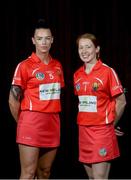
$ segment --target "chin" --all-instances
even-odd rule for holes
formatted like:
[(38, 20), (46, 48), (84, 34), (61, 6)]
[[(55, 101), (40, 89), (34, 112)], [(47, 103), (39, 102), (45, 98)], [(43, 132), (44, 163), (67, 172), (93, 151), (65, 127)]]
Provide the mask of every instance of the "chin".
[(85, 63), (90, 63), (92, 61), (90, 60), (81, 60)]
[(41, 50), (41, 53), (47, 53), (49, 51), (47, 50)]

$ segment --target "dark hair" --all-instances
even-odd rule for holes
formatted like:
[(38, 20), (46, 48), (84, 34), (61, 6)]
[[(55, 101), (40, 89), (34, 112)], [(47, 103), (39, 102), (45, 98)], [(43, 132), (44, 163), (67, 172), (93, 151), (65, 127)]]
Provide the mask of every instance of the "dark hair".
[(39, 19), (36, 23), (35, 27), (36, 29), (43, 28), (50, 28), (48, 22), (44, 19)]
[(38, 29), (42, 28), (47, 29), (51, 29), (48, 23), (45, 19), (38, 19), (37, 21), (33, 23), (32, 32), (32, 36), (34, 36), (35, 30)]

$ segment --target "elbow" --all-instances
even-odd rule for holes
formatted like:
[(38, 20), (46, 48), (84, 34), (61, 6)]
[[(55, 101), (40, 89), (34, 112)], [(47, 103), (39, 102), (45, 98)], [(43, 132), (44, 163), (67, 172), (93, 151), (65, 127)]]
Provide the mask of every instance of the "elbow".
[(10, 99), (9, 97), (8, 102), (9, 106), (13, 105), (12, 104)]
[(127, 101), (125, 99), (124, 106), (125, 108), (127, 104)]
[(9, 106), (13, 106), (13, 102), (11, 97), (9, 97), (8, 102)]
[(123, 104), (124, 104), (124, 108), (127, 104), (126, 97)]
[(122, 106), (124, 110), (127, 104), (126, 98), (124, 102), (123, 100)]
[(9, 98), (8, 102), (10, 110), (15, 107), (12, 106), (14, 105), (13, 104)]
[(123, 96), (122, 104), (123, 108), (125, 108), (127, 104), (126, 98), (127, 97)]

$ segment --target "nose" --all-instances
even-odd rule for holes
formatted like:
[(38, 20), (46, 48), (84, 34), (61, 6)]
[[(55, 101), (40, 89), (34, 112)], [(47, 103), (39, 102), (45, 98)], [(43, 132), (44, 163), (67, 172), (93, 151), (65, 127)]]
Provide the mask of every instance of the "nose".
[(42, 44), (46, 44), (46, 39), (44, 38), (42, 38)]
[(87, 53), (89, 51), (85, 48), (83, 48), (82, 52), (85, 53)]

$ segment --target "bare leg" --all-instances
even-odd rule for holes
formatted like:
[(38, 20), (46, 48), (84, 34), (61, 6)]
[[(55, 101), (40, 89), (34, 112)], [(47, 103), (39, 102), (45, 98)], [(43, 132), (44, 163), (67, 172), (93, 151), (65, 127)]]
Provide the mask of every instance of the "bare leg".
[(36, 170), (38, 159), (39, 152), (39, 148), (28, 146), (19, 144), (20, 159), (21, 167), (21, 172), (20, 179), (33, 179), (35, 176)]
[(84, 167), (89, 178), (90, 179), (108, 179), (110, 168), (111, 164), (108, 162), (100, 162), (102, 163), (88, 164), (84, 164)]
[(94, 179), (93, 176), (92, 165), (88, 164), (84, 164), (84, 167), (88, 176), (90, 180), (93, 179)]
[(42, 156), (39, 158), (37, 170), (37, 178), (40, 179), (48, 179), (50, 175), (50, 173), (51, 167), (55, 158), (57, 150), (57, 148), (47, 148), (49, 149), (44, 149)]
[(56, 155), (57, 149), (58, 148), (47, 148), (49, 149), (44, 149), (43, 154), (39, 159), (38, 163), (37, 172), (37, 178), (40, 179), (48, 179), (50, 175), (50, 171), (54, 160)]
[(92, 164), (92, 167), (94, 179), (108, 179), (110, 168), (111, 165), (110, 162), (102, 162), (100, 163)]

